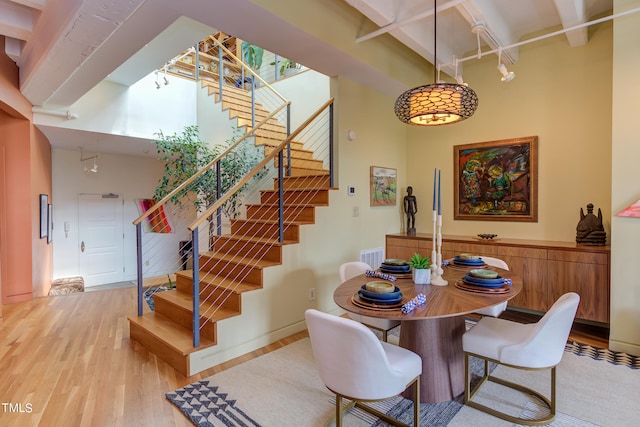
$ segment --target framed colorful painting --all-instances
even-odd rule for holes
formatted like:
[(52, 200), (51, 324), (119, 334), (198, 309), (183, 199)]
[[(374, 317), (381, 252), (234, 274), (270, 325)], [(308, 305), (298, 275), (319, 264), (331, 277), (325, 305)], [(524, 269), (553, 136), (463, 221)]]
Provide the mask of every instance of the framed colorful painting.
[(396, 205), (397, 169), (387, 168), (383, 167), (371, 166), (370, 171), (370, 206), (391, 206)]
[(454, 146), (454, 220), (514, 221), (527, 222), (537, 222), (537, 197), (538, 143), (537, 136), (526, 137), (495, 141)]

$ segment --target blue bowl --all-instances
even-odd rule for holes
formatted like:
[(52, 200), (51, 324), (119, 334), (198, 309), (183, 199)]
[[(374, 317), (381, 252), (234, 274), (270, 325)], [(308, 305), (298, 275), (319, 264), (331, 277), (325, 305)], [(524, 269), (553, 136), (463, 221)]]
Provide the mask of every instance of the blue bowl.
[(461, 279), (464, 283), (475, 286), (489, 288), (500, 288), (504, 286), (504, 278), (496, 279), (481, 279), (475, 278), (471, 276), (465, 276)]
[(394, 300), (402, 297), (400, 290), (397, 286), (394, 287), (394, 291), (389, 293), (383, 293), (371, 292), (366, 289), (366, 285), (362, 285), (360, 292), (361, 297), (369, 298), (370, 299), (374, 299), (378, 301), (381, 300)]
[[(364, 295), (363, 294), (363, 290), (359, 291), (359, 296), (363, 301), (375, 304), (379, 304), (388, 305), (396, 304), (401, 302), (403, 298), (402, 294), (393, 299), (385, 299), (371, 298)], [(369, 294), (381, 295), (382, 294), (370, 293)], [(389, 294), (384, 294), (387, 295), (391, 295)]]

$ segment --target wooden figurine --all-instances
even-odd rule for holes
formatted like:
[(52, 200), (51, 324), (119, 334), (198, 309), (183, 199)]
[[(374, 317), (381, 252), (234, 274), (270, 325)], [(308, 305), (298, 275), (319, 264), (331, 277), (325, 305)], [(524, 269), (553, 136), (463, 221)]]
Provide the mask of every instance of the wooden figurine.
[(601, 209), (598, 209), (598, 216), (596, 217), (593, 213), (594, 204), (590, 203), (587, 206), (587, 214), (585, 215), (582, 208), (580, 210), (580, 220), (577, 226), (576, 241), (579, 244), (597, 246), (606, 244), (606, 233), (603, 226)]

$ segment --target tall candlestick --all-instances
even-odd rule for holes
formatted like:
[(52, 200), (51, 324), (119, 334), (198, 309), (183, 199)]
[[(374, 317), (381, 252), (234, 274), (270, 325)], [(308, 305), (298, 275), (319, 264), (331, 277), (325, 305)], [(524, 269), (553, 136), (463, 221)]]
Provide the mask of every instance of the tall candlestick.
[(434, 168), (434, 172), (433, 191), (433, 211), (436, 211), (436, 168)]
[(442, 211), (441, 204), (441, 197), (440, 178), (440, 171), (438, 171), (438, 215), (440, 215), (442, 214), (441, 209)]

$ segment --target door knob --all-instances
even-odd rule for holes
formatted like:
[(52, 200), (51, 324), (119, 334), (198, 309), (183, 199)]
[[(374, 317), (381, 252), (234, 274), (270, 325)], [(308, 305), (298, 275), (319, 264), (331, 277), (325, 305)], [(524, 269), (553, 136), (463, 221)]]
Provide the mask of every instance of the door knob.
[(85, 248), (85, 244), (83, 240), (81, 243), (81, 252), (84, 252)]

